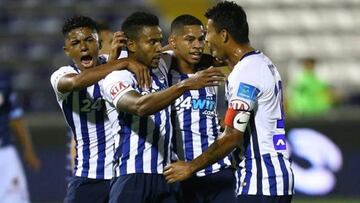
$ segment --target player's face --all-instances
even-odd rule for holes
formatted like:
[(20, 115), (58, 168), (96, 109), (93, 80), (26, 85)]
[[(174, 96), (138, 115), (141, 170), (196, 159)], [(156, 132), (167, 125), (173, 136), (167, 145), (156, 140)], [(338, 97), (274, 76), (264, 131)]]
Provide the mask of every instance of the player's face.
[(162, 32), (160, 27), (158, 26), (145, 26), (139, 34), (137, 39), (135, 42), (135, 50), (134, 54), (135, 58), (144, 64), (152, 68), (157, 68), (159, 63), (162, 45), (161, 44), (162, 36)]
[(96, 66), (98, 58), (99, 48), (98, 34), (91, 29), (86, 27), (81, 27), (73, 30), (69, 32), (65, 39), (65, 43), (64, 50), (67, 55), (71, 58), (78, 68), (82, 70)]
[(189, 64), (195, 64), (199, 63), (204, 50), (205, 42), (205, 34), (203, 26), (197, 25), (186, 25), (188, 26), (184, 26), (182, 30), (177, 33), (174, 34), (173, 41), (172, 43), (174, 51), (179, 58)]
[(210, 18), (207, 22), (207, 28), (206, 39), (205, 39), (210, 51), (211, 55), (216, 58), (223, 60), (224, 58), (224, 54), (221, 48), (222, 39), (220, 33), (216, 31), (213, 21)]

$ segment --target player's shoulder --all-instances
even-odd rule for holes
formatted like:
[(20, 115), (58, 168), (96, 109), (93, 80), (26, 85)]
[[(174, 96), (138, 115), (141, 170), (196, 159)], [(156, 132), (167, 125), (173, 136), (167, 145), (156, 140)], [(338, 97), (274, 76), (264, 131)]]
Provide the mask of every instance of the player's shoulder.
[(245, 57), (236, 64), (234, 68), (235, 72), (245, 72), (248, 74), (257, 74), (262, 71), (264, 67), (267, 67), (269, 63), (268, 64), (267, 58), (266, 56), (261, 53), (263, 52), (254, 52), (256, 53)]
[(161, 54), (159, 63), (158, 68), (163, 69), (167, 71), (170, 70), (173, 63), (175, 59), (175, 54), (172, 50), (168, 50), (161, 53)]
[(52, 83), (59, 80), (59, 79), (68, 74), (78, 74), (79, 72), (76, 68), (70, 65), (66, 65), (68, 66), (63, 66), (57, 69), (51, 74), (50, 79), (50, 80)]
[(106, 76), (103, 80), (104, 83), (118, 81), (133, 81), (134, 76), (133, 73), (127, 70), (115, 70), (117, 71), (113, 71)]
[(79, 71), (76, 67), (69, 65), (64, 65), (66, 66), (62, 66), (56, 69), (52, 74), (52, 75), (62, 72), (60, 73), (65, 73), (70, 72), (79, 73)]

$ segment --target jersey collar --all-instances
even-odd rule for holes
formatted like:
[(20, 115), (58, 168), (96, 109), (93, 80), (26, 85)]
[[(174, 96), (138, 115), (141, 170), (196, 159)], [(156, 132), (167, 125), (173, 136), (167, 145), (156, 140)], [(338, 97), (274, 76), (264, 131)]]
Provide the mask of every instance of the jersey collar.
[(246, 57), (247, 57), (251, 55), (259, 54), (262, 53), (258, 50), (254, 50), (252, 51), (247, 53), (243, 55), (241, 59), (240, 58), (240, 62), (242, 60)]

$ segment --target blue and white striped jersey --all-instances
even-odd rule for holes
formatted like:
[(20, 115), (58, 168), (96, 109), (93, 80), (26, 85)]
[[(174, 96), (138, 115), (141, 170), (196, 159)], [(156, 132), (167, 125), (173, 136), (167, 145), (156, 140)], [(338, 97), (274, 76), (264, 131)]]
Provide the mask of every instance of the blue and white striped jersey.
[[(220, 134), (220, 127), (218, 123), (218, 118), (216, 109), (217, 103), (217, 93), (218, 87), (206, 87), (198, 90), (193, 90), (187, 91), (180, 97), (176, 100), (172, 108), (172, 121), (174, 129), (173, 145), (177, 155), (180, 160), (190, 161), (194, 159), (204, 152), (217, 138)], [(197, 172), (196, 176), (203, 176), (217, 172), (231, 165), (229, 158), (227, 156), (226, 158)], [(170, 85), (176, 84), (188, 78), (192, 74), (182, 74), (172, 68), (168, 76)]]
[(258, 51), (254, 51), (245, 55), (236, 65), (230, 74), (228, 78), (227, 90), (228, 94), (229, 108), (250, 111), (251, 115), (244, 134), (244, 142), (241, 149), (236, 150), (234, 157), (239, 159), (239, 167), (236, 173), (237, 181), (237, 186), (236, 193), (239, 195), (264, 195), (269, 196), (292, 195), (294, 188), (294, 175), (291, 166), (291, 161), (287, 149), (284, 125), (284, 119), (281, 78), (279, 73), (268, 57)]
[[(168, 107), (150, 116), (142, 117), (119, 111), (118, 119), (113, 122), (118, 125), (118, 133), (115, 139), (116, 150), (114, 159), (118, 166), (116, 169), (116, 176), (136, 173), (157, 174), (162, 174), (165, 166), (170, 163), (170, 142), (172, 135), (172, 128), (170, 118), (170, 107)], [(149, 91), (141, 89), (138, 85), (135, 76), (127, 70), (115, 71), (109, 74), (104, 80), (104, 86), (103, 84), (105, 98), (115, 107), (119, 99), (126, 93), (130, 91), (136, 91), (142, 94), (147, 94), (151, 92), (158, 92), (168, 87), (167, 78), (167, 70), (161, 68), (151, 69), (152, 86)]]
[(101, 90), (102, 80), (93, 85), (78, 91), (69, 92), (64, 94), (59, 92), (57, 88), (60, 78), (71, 73), (79, 74), (81, 71), (74, 66), (63, 66), (52, 74), (51, 81), (59, 105), (63, 112), (66, 121), (74, 134), (76, 151), (74, 175), (80, 177), (84, 177), (96, 179), (112, 179), (112, 161), (114, 153), (114, 135), (116, 132), (112, 129), (110, 119), (111, 116), (117, 117), (117, 115), (104, 100)]
[(11, 79), (8, 75), (4, 74), (5, 75), (0, 75), (0, 148), (6, 146), (10, 144), (12, 144), (11, 132), (10, 127), (10, 120), (22, 117), (23, 113), (23, 111), (18, 102), (16, 93), (13, 90), (11, 86)]

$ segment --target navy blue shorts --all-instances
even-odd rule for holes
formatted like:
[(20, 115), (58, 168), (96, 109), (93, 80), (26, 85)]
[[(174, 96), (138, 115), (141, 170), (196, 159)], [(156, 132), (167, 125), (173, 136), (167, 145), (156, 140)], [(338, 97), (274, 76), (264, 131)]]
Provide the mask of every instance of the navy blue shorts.
[(245, 203), (243, 202), (250, 203), (291, 203), (292, 197), (292, 195), (280, 196), (269, 196), (251, 195), (240, 195), (237, 197), (238, 203)]
[(181, 195), (180, 184), (177, 183), (167, 184), (165, 179), (162, 174), (131, 174), (127, 175), (124, 175), (113, 179), (111, 184), (110, 199), (109, 203), (176, 203), (181, 202)]
[(229, 168), (228, 169), (224, 169), (216, 173), (201, 177), (194, 176), (189, 179), (182, 182), (181, 186), (183, 194), (184, 202), (189, 203), (206, 203), (204, 202), (213, 203), (236, 203), (235, 185), (236, 181), (233, 169)]
[(64, 200), (64, 203), (90, 203), (88, 202), (97, 203), (107, 203), (109, 199), (110, 185), (110, 180), (103, 180), (93, 179), (81, 177), (71, 177), (71, 178), (68, 185), (67, 192), (66, 196)]

